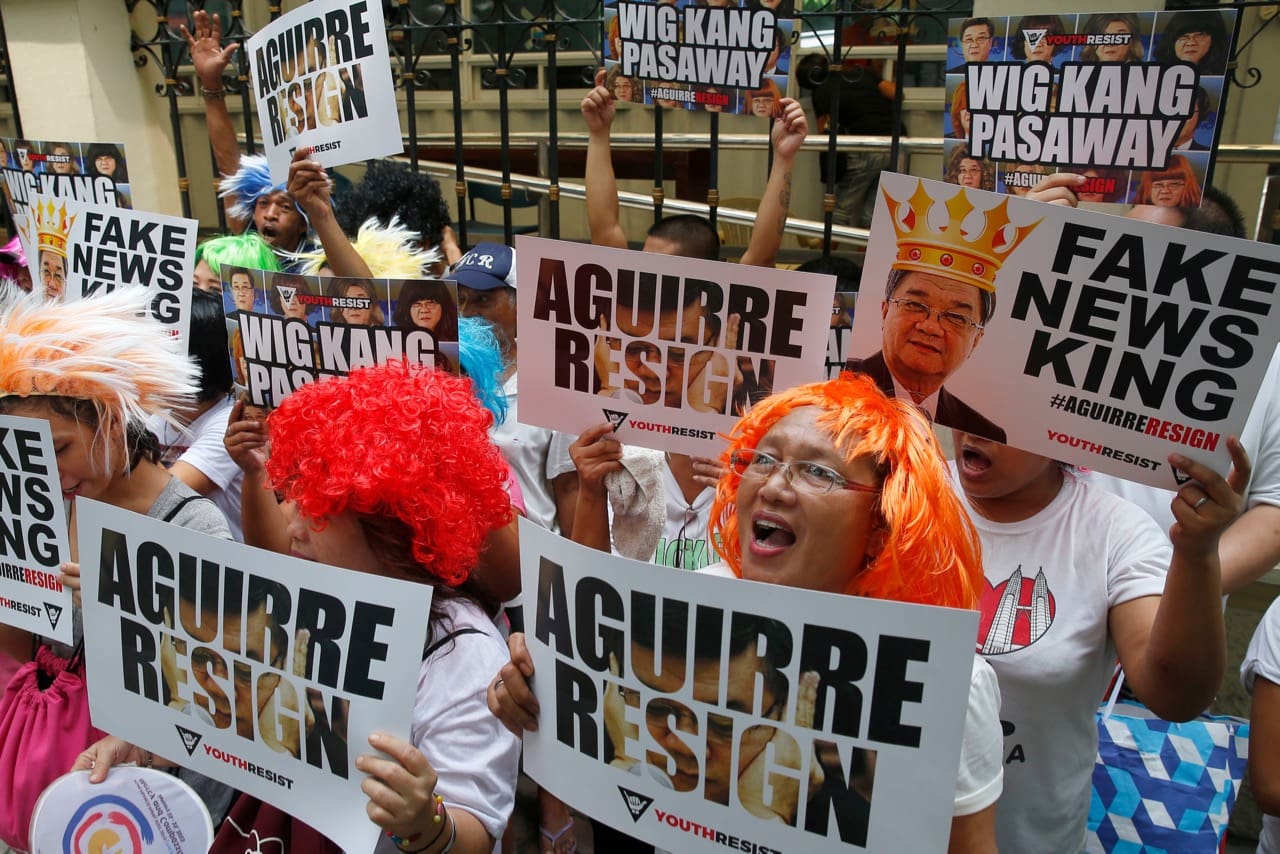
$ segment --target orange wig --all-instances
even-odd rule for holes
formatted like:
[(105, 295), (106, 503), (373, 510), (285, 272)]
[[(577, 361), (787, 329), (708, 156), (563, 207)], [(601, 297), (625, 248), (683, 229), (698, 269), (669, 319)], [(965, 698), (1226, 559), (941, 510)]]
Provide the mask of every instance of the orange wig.
[(741, 578), (741, 549), (736, 498), (741, 477), (727, 464), (733, 451), (755, 448), (776, 423), (798, 407), (814, 406), (822, 410), (817, 421), (849, 460), (871, 456), (883, 478), (878, 511), (887, 533), (882, 550), (868, 561), (866, 568), (850, 578), (844, 592), (853, 595), (904, 602), (971, 609), (977, 607), (983, 576), (978, 535), (952, 488), (943, 455), (926, 421), (912, 405), (886, 397), (868, 377), (843, 373), (839, 379), (796, 387), (772, 396), (753, 406), (734, 428), (722, 460), (726, 470), (718, 483), (710, 517), (712, 539), (727, 564)]

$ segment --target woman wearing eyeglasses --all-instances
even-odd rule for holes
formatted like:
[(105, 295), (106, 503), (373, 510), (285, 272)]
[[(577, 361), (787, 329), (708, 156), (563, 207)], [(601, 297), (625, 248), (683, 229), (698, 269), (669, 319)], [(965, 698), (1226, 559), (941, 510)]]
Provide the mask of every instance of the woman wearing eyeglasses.
[(1143, 172), (1136, 195), (1133, 201), (1134, 205), (1152, 205), (1158, 207), (1199, 207), (1202, 195), (1202, 189), (1197, 176), (1189, 160), (1181, 155), (1172, 155), (1164, 170), (1151, 170)]
[[(757, 403), (731, 433), (711, 513), (711, 532), (723, 561), (701, 570), (712, 574), (842, 594), (962, 608), (976, 608), (981, 587), (981, 563), (975, 531), (956, 498), (948, 492), (946, 468), (928, 424), (911, 404), (887, 398), (868, 377), (844, 374), (840, 379), (793, 388)], [(975, 658), (956, 793), (950, 852), (994, 852), (994, 808), (1003, 780), (999, 698), (989, 666)], [(512, 659), (489, 686), (489, 708), (515, 732), (535, 725), (539, 706), (526, 681), (534, 669), (522, 636), (511, 636)], [(739, 784), (749, 768), (738, 765)]]
[(1200, 75), (1220, 75), (1224, 73), (1228, 56), (1228, 37), (1222, 14), (1211, 10), (1183, 10), (1175, 13), (1170, 17), (1161, 34), (1154, 50), (1154, 59), (1164, 65), (1182, 62), (1194, 64)]

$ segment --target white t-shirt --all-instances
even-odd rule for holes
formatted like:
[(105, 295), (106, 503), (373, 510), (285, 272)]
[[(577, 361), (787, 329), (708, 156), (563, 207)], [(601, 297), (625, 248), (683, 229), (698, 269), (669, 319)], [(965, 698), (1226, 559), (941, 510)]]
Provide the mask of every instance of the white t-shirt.
[(505, 421), (491, 430), (491, 438), (501, 451), (517, 477), (523, 494), (527, 518), (544, 528), (559, 533), (560, 529), (551, 482), (558, 476), (567, 472), (577, 472), (567, 451), (572, 438), (545, 428), (519, 423), (517, 401), (518, 393), (517, 376), (514, 372), (502, 387), (507, 403), (507, 413)]
[(1161, 595), (1172, 552), (1169, 541), (1141, 509), (1070, 474), (1049, 506), (1028, 520), (996, 524), (977, 513), (956, 485), (981, 538), (985, 578), (977, 648), (995, 668), (1002, 697), (1006, 785), (996, 812), (998, 845), (1002, 852), (1071, 852), (1082, 851), (1097, 744), (1095, 713), (1117, 659), (1108, 628), (1109, 608), (1140, 597)]
[[(1000, 720), (1001, 698), (995, 674), (981, 656), (975, 656), (971, 673), (971, 682), (959, 765), (957, 773), (953, 816), (965, 816), (979, 812), (995, 803), (1000, 798), (1003, 785), (1002, 753)], [(699, 569), (703, 573), (719, 577), (737, 578), (722, 560)]]
[[(1241, 666), (1241, 683), (1252, 695), (1255, 679), (1259, 676), (1272, 683), (1280, 684), (1280, 600), (1276, 600), (1270, 607), (1259, 624), (1246, 653)], [(1280, 817), (1264, 815), (1262, 831), (1257, 850), (1258, 854), (1280, 854)], [(1280, 746), (1257, 744), (1255, 750), (1275, 750)]]
[(164, 452), (163, 462), (168, 467), (180, 461), (189, 464), (215, 484), (216, 489), (207, 496), (225, 515), (233, 537), (236, 541), (243, 542), (241, 515), (241, 500), (243, 472), (227, 452), (223, 443), (234, 401), (228, 397), (219, 401), (192, 422), (186, 435), (162, 419), (154, 418), (149, 426), (156, 435)]
[[(1280, 347), (1273, 355), (1257, 398), (1239, 438), (1252, 461), (1253, 473), (1245, 496), (1244, 511), (1262, 504), (1280, 506)], [(1168, 533), (1175, 520), (1171, 508), (1175, 492), (1124, 480), (1111, 475), (1090, 471), (1087, 476), (1097, 484), (1137, 505), (1149, 513), (1164, 533)]]
[[(454, 598), (442, 602), (451, 624), (449, 632), (475, 628), (482, 632), (460, 634), (431, 654), (421, 665), (411, 727), (411, 739), (439, 773), (436, 790), (448, 808), (462, 808), (477, 818), (496, 842), (494, 851), (499, 850), (501, 837), (514, 807), (521, 741), (490, 713), (485, 697), (489, 682), (509, 658), (506, 645), (494, 623), (472, 601)], [(383, 836), (375, 850), (380, 853), (397, 851), (393, 843)]]
[(697, 495), (692, 503), (685, 502), (684, 493), (667, 463), (663, 464), (663, 486), (665, 498), (665, 516), (664, 527), (651, 562), (661, 565), (689, 569), (698, 569), (718, 559), (708, 537), (708, 524), (710, 508), (716, 492), (712, 487), (706, 487)]

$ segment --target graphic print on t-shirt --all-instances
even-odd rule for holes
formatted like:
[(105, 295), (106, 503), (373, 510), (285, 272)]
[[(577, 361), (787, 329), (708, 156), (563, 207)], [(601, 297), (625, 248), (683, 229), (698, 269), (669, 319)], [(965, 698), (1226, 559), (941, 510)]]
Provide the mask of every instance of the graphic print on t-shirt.
[(1056, 612), (1056, 602), (1041, 568), (1033, 579), (1024, 577), (1021, 564), (1007, 580), (994, 586), (986, 581), (981, 599), (981, 614), (976, 651), (985, 655), (1000, 655), (1020, 650), (1034, 643), (1043, 636), (1053, 622)]

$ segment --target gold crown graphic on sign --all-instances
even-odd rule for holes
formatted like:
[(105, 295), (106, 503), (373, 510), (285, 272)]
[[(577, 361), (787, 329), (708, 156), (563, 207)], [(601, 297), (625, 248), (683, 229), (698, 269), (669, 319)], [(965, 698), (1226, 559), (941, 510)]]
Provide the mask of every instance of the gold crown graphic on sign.
[(38, 203), (31, 209), (37, 234), (39, 251), (48, 251), (63, 257), (67, 257), (67, 245), (69, 232), (76, 219), (75, 215), (68, 217), (65, 204), (57, 205), (52, 201), (48, 201), (43, 204)]
[(995, 288), (995, 277), (1006, 258), (1039, 225), (1040, 219), (1023, 226), (1012, 226), (1007, 211), (1009, 199), (1003, 199), (994, 207), (984, 212), (984, 226), (981, 233), (966, 235), (960, 226), (975, 208), (964, 189), (945, 202), (948, 217), (945, 225), (937, 228), (930, 224), (928, 215), (938, 201), (929, 195), (921, 182), (915, 191), (906, 202), (897, 201), (882, 189), (897, 236), (897, 254), (891, 268), (945, 276), (993, 292)]

